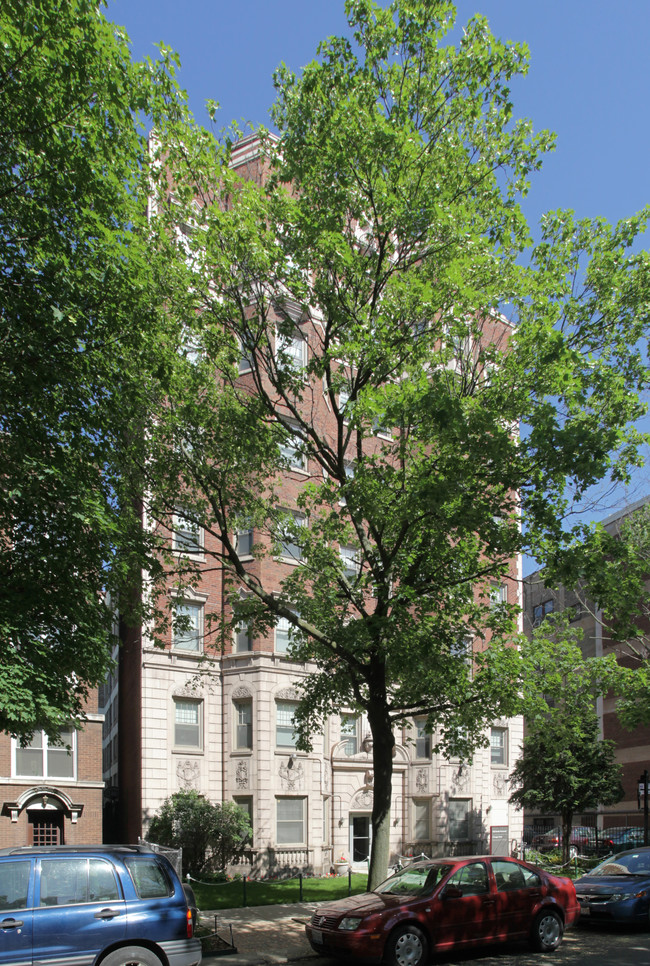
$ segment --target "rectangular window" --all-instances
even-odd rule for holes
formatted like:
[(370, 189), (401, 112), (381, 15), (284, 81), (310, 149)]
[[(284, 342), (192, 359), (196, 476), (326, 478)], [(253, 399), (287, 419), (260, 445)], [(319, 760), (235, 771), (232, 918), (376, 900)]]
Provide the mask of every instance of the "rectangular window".
[[(344, 465), (345, 479), (344, 486), (349, 481), (353, 480), (355, 475), (355, 464), (352, 462), (346, 461)], [(344, 506), (347, 504), (347, 499), (345, 493), (341, 490), (339, 498), (339, 505)]]
[(288, 433), (285, 438), (281, 441), (279, 446), (281, 455), (288, 464), (291, 469), (305, 472), (307, 469), (307, 462), (303, 447), (302, 441), (297, 431), (297, 426), (293, 422), (286, 420), (283, 424)]
[(287, 368), (295, 371), (299, 371), (305, 368), (307, 361), (307, 345), (305, 340), (299, 331), (294, 330), (290, 333), (277, 333), (276, 344), (276, 355), (278, 368)]
[(173, 515), (172, 548), (179, 553), (194, 554), (200, 553), (202, 548), (202, 529), (197, 523), (185, 516), (181, 510), (176, 510)]
[(294, 734), (294, 715), (298, 706), (297, 702), (280, 700), (276, 701), (276, 746), (282, 748), (296, 748), (296, 738)]
[(4, 861), (0, 866), (0, 908), (3, 910), (12, 909), (10, 910), (26, 909), (31, 867), (31, 860)]
[(426, 723), (426, 718), (416, 719), (416, 735), (415, 754), (417, 759), (431, 759), (431, 735), (425, 731)]
[(233, 799), (234, 803), (242, 809), (247, 815), (249, 820), (251, 831), (247, 843), (249, 847), (253, 847), (253, 800), (252, 796), (234, 796)]
[(467, 799), (451, 799), (449, 802), (448, 815), (448, 823), (449, 840), (452, 842), (465, 842), (470, 840), (470, 822), (471, 800)]
[(252, 556), (254, 541), (254, 532), (252, 528), (245, 529), (243, 528), (237, 531), (236, 538), (236, 545), (237, 551), (240, 557)]
[(507, 584), (502, 584), (492, 583), (490, 587), (490, 599), (491, 607), (495, 609), (500, 606), (507, 603)]
[(70, 729), (61, 732), (61, 739), (64, 745), (56, 745), (50, 742), (44, 731), (34, 732), (27, 746), (21, 747), (16, 741), (15, 748), (15, 776), (57, 778), (74, 778), (76, 762), (76, 732)]
[(360, 564), (358, 558), (358, 551), (356, 548), (343, 546), (339, 548), (339, 552), (343, 565), (344, 574), (348, 581), (355, 581), (360, 571)]
[(172, 644), (173, 649), (197, 653), (201, 651), (203, 624), (203, 604), (187, 601), (185, 602), (174, 602), (173, 607)]
[(416, 841), (423, 842), (428, 842), (431, 838), (431, 823), (430, 819), (431, 811), (429, 800), (414, 800), (413, 804), (414, 808), (414, 837)]
[(235, 721), (235, 748), (238, 750), (251, 750), (253, 745), (252, 724), (252, 701), (249, 699), (234, 701)]
[(358, 734), (359, 726), (358, 716), (351, 714), (343, 714), (341, 717), (341, 738), (345, 740), (344, 753), (349, 756), (357, 755), (359, 744)]
[(298, 511), (288, 511), (290, 518), (283, 523), (280, 534), (281, 546), (280, 553), (282, 557), (296, 561), (302, 560), (302, 550), (299, 540), (299, 532), (301, 528), (306, 526), (306, 516)]
[(175, 723), (174, 742), (175, 746), (200, 750), (202, 746), (202, 702), (197, 700), (174, 698)]
[(247, 348), (243, 339), (239, 338), (238, 341), (239, 342), (240, 354), (238, 365), (238, 372), (240, 375), (244, 373), (249, 372), (253, 369), (254, 351), (252, 348)]
[(282, 654), (288, 653), (290, 645), (293, 639), (294, 631), (294, 626), (287, 618), (279, 617), (276, 622), (275, 631), (275, 652)]
[(250, 652), (252, 649), (252, 638), (248, 623), (243, 623), (236, 626), (233, 633), (233, 643), (235, 653), (241, 653)]
[(491, 765), (499, 765), (503, 766), (507, 765), (507, 729), (503, 728), (492, 728), (490, 738), (491, 760)]
[(554, 610), (554, 602), (552, 598), (544, 602), (533, 607), (533, 626), (538, 627), (546, 616)]
[(277, 846), (305, 844), (305, 826), (306, 798), (276, 797), (276, 834)]

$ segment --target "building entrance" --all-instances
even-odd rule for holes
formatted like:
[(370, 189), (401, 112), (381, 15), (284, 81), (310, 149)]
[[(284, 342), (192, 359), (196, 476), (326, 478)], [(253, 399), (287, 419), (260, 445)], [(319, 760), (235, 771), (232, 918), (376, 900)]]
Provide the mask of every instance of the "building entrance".
[(350, 855), (352, 864), (365, 863), (369, 859), (371, 844), (371, 814), (355, 814), (350, 816)]

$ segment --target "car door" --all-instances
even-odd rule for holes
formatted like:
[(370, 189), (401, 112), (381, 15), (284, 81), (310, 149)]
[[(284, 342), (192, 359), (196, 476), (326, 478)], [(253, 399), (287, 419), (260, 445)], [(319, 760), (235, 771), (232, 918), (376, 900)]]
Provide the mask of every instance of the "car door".
[(32, 963), (33, 911), (33, 860), (8, 858), (0, 861), (0, 966), (28, 966)]
[(35, 965), (53, 960), (58, 966), (90, 964), (106, 946), (123, 938), (126, 931), (126, 906), (111, 863), (106, 858), (73, 856), (44, 857), (39, 860), (40, 882), (37, 892), (33, 926), (34, 944), (33, 961)]
[(527, 935), (530, 931), (534, 914), (542, 897), (542, 883), (538, 874), (516, 862), (505, 859), (493, 859), (491, 863), (497, 890), (497, 905), (498, 933), (500, 938), (505, 940)]
[(461, 866), (452, 874), (439, 894), (441, 906), (437, 917), (436, 946), (441, 947), (475, 944), (491, 941), (496, 938), (497, 920), (496, 897), (485, 860), (467, 863)]

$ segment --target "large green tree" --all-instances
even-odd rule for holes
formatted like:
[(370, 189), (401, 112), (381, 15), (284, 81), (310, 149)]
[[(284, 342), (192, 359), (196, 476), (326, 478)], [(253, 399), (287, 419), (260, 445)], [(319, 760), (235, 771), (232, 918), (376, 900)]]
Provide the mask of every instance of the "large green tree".
[(533, 632), (532, 640), (522, 640), (521, 647), (524, 672), (522, 680), (527, 732), (522, 755), (516, 762), (510, 780), (513, 791), (509, 800), (522, 808), (550, 812), (561, 815), (563, 861), (568, 863), (573, 816), (577, 813), (618, 802), (624, 795), (620, 779), (621, 767), (614, 761), (615, 743), (601, 738), (595, 700), (608, 692), (612, 686), (620, 687), (620, 671), (612, 654), (607, 658), (583, 658), (580, 646), (582, 631), (569, 626), (564, 616), (554, 620), (548, 619)]
[(125, 34), (106, 20), (96, 0), (7, 0), (0, 8), (0, 480), (0, 728), (24, 737), (42, 726), (54, 737), (62, 724), (82, 712), (87, 689), (104, 679), (111, 658), (111, 616), (106, 593), (117, 594), (132, 562), (140, 557), (142, 535), (129, 495), (122, 499), (125, 443), (131, 445), (152, 361), (151, 333), (166, 319), (160, 310), (171, 274), (162, 270), (165, 240), (157, 244), (146, 223), (149, 153), (143, 123), (145, 113), (163, 128), (166, 119), (179, 120), (184, 104), (173, 79), (174, 58), (165, 52), (158, 62), (133, 63)]
[[(259, 633), (283, 616), (294, 628), (293, 655), (316, 668), (305, 680), (297, 724), (303, 747), (331, 712), (350, 707), (366, 714), (372, 731), (374, 786), (371, 886), (384, 876), (388, 858), (394, 728), (423, 715), (439, 749), (469, 758), (491, 719), (517, 709), (518, 653), (504, 645), (514, 627), (516, 606), (494, 601), (490, 585), (502, 583), (516, 554), (525, 549), (544, 560), (553, 575), (579, 569), (585, 533), (567, 522), (571, 502), (607, 473), (623, 479), (635, 460), (639, 438), (632, 427), (648, 372), (637, 343), (647, 324), (648, 258), (630, 251), (646, 214), (612, 226), (559, 211), (545, 217), (534, 248), (519, 203), (553, 138), (514, 118), (509, 82), (528, 68), (526, 48), (493, 38), (483, 17), (471, 19), (456, 47), (448, 42), (455, 8), (438, 0), (397, 0), (384, 10), (369, 0), (348, 0), (346, 7), (354, 39), (330, 37), (298, 78), (285, 66), (276, 73), (277, 99), (273, 115), (280, 139), (266, 138), (264, 175), (248, 178), (230, 168), (231, 140), (185, 133), (164, 145), (175, 201), (160, 198), (159, 217), (185, 229), (189, 299), (171, 310), (178, 320), (177, 339), (161, 354), (166, 398), (149, 425), (149, 518), (168, 523), (174, 506), (205, 529), (205, 564), (187, 559), (178, 580), (198, 580), (200, 570), (223, 569), (239, 618)], [(235, 533), (253, 528), (253, 556), (260, 560), (292, 544), (299, 559), (279, 590), (239, 555)], [(280, 478), (299, 455), (310, 472), (296, 499), (301, 518), (287, 512)], [(473, 659), (459, 653), (467, 636), (476, 642)], [(513, 327), (501, 324), (505, 307)]]

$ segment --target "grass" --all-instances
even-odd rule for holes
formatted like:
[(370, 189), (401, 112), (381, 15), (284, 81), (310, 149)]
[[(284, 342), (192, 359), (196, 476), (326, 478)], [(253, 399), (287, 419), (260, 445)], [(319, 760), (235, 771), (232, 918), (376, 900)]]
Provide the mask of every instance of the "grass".
[[(203, 912), (221, 909), (239, 908), (245, 906), (269, 905), (300, 902), (313, 902), (343, 898), (348, 895), (348, 875), (319, 878), (302, 878), (302, 901), (300, 894), (300, 880), (296, 878), (272, 881), (260, 881), (235, 879), (227, 882), (215, 883), (208, 883), (192, 880), (191, 885), (194, 891), (199, 909)], [(367, 891), (367, 873), (352, 873), (352, 895)]]

